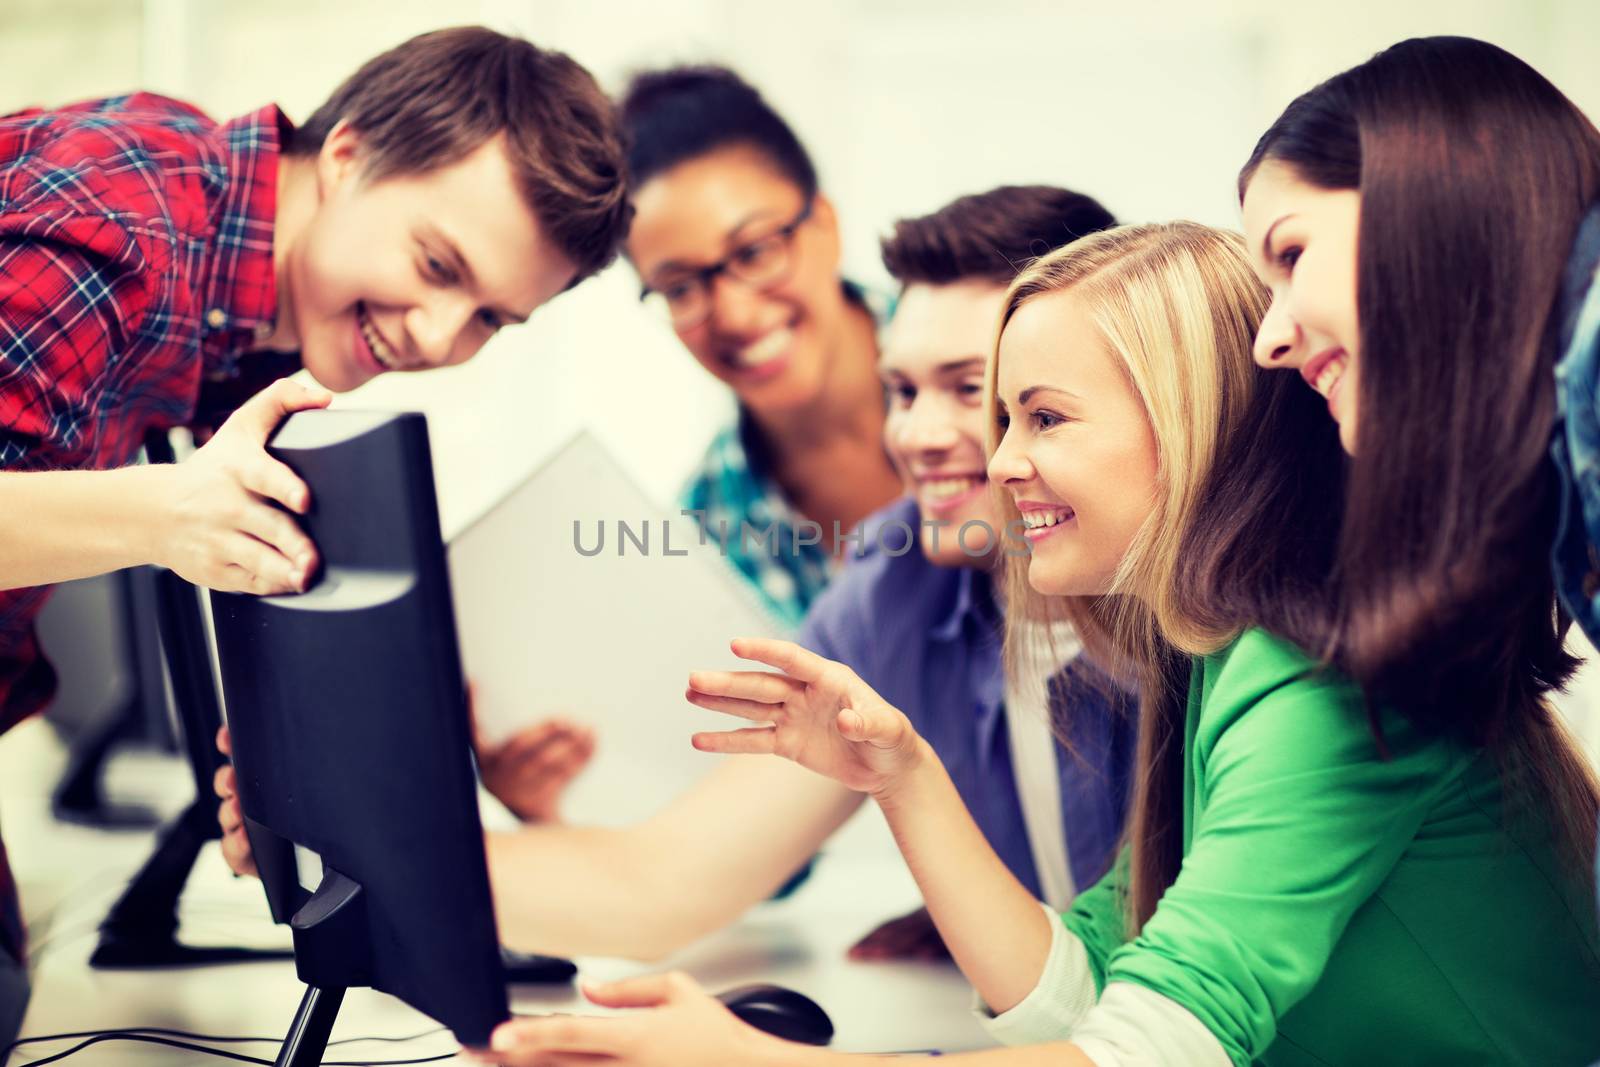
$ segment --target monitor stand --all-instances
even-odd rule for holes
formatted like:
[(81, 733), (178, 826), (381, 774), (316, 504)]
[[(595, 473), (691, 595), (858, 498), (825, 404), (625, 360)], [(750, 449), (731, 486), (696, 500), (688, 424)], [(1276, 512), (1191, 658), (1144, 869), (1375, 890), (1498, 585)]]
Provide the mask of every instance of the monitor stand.
[(308, 986), (273, 1067), (320, 1067), (324, 1053), (345, 992), (344, 988), (324, 988)]
[(292, 959), (291, 951), (237, 947), (195, 947), (177, 941), (179, 899), (202, 845), (219, 835), (214, 804), (200, 796), (161, 832), (156, 849), (108, 913), (101, 926), (101, 939), (89, 962), (97, 970), (203, 965), (242, 961)]
[(325, 866), (320, 884), (288, 921), (294, 936), (297, 973), (308, 985), (273, 1067), (319, 1067), (345, 992), (350, 987), (371, 985), (372, 973), (364, 891), (357, 881)]
[(158, 570), (155, 579), (158, 630), (196, 794), (190, 805), (161, 831), (154, 852), (110, 910), (101, 927), (101, 941), (90, 959), (91, 967), (108, 969), (202, 965), (242, 961), (292, 958), (290, 951), (230, 947), (189, 947), (176, 941), (178, 902), (202, 846), (222, 837), (211, 786), (221, 759), (214, 740), (222, 715), (212, 678), (206, 633), (196, 592), (186, 581), (170, 570)]
[(142, 702), (135, 698), (114, 712), (106, 721), (95, 726), (73, 740), (69, 748), (68, 763), (52, 793), (52, 812), (57, 820), (103, 829), (145, 829), (158, 825), (159, 816), (148, 806), (111, 803), (104, 797), (102, 775), (113, 749), (125, 734), (137, 729), (146, 717)]
[(129, 739), (169, 746), (168, 705), (164, 682), (164, 660), (159, 638), (150, 622), (154, 618), (157, 593), (154, 577), (145, 567), (119, 572), (101, 579), (109, 588), (112, 611), (120, 617), (124, 654), (132, 679), (129, 692), (120, 706), (79, 732), (70, 742), (67, 765), (51, 795), (52, 811), (58, 820), (105, 829), (150, 829), (161, 825), (161, 816), (148, 806), (117, 803), (105, 798), (104, 771), (116, 748)]

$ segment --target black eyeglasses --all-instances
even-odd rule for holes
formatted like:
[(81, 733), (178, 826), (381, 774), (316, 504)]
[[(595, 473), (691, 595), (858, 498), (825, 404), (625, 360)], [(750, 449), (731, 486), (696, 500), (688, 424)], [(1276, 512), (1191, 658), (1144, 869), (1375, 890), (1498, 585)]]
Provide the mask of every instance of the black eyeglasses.
[(794, 267), (793, 239), (798, 229), (811, 216), (814, 201), (810, 200), (789, 223), (772, 232), (740, 245), (723, 258), (705, 267), (679, 273), (669, 272), (667, 276), (643, 287), (640, 296), (641, 301), (660, 304), (676, 329), (690, 329), (706, 321), (712, 310), (712, 284), (718, 276), (724, 274), (758, 290), (765, 290), (786, 280)]

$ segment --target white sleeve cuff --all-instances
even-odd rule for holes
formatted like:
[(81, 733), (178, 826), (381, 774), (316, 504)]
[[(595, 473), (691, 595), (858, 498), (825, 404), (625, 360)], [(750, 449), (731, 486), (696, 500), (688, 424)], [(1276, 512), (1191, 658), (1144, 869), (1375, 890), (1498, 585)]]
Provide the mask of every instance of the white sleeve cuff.
[(1145, 987), (1129, 982), (1111, 982), (1097, 1001), (1093, 976), (1084, 946), (1050, 906), (1041, 904), (1051, 921), (1052, 939), (1044, 968), (1034, 988), (1014, 1007), (996, 1017), (975, 993), (973, 1007), (986, 1032), (999, 1043), (1012, 1046), (1071, 1040), (1099, 1067), (1233, 1067), (1221, 1043), (1193, 1013), (1171, 999)]
[(1109, 982), (1098, 1002), (1071, 1034), (1072, 1040), (1097, 1067), (1232, 1067), (1231, 1060), (1217, 1038), (1195, 1015), (1173, 1000), (1143, 986), (1127, 982)]
[(1067, 929), (1059, 914), (1042, 903), (1051, 923), (1052, 941), (1044, 968), (1036, 985), (1023, 1000), (1009, 1010), (996, 1017), (975, 993), (974, 1010), (985, 1029), (994, 1040), (1005, 1045), (1037, 1044), (1066, 1039), (1095, 1004), (1096, 990), (1086, 951), (1081, 941)]

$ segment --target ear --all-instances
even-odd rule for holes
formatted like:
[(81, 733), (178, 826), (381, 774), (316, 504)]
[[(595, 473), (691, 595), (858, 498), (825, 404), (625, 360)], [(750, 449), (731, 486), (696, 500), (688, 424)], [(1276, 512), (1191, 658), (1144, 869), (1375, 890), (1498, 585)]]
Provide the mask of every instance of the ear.
[(811, 221), (835, 265), (835, 270), (842, 255), (841, 237), (837, 214), (829, 198), (820, 191), (814, 194)]
[(320, 198), (325, 199), (331, 194), (349, 186), (359, 179), (365, 164), (364, 146), (360, 134), (344, 120), (340, 120), (329, 133), (318, 153), (316, 163), (317, 182)]
[(823, 193), (818, 191), (813, 198), (812, 218), (818, 227), (829, 235), (836, 242), (839, 238), (839, 225), (836, 211), (828, 197)]

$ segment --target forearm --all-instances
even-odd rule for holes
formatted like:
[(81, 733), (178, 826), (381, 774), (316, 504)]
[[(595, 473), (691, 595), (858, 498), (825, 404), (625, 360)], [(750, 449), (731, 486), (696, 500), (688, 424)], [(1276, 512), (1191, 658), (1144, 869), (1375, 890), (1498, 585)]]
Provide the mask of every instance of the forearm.
[(999, 1014), (1016, 1005), (1035, 987), (1043, 970), (1052, 940), (1050, 920), (1035, 898), (1004, 865), (972, 819), (943, 766), (924, 741), (925, 756), (892, 792), (878, 798), (898, 845), (920, 887), (929, 910), (957, 964), (992, 1011)]
[[(940, 1057), (940, 1063), (961, 1067), (1095, 1067), (1094, 1062), (1076, 1045), (1064, 1042), (1022, 1047), (993, 1049)], [(838, 1063), (841, 1053), (798, 1045), (775, 1050), (765, 1067), (827, 1067)], [(915, 1058), (901, 1055), (867, 1055), (849, 1056), (851, 1063), (876, 1067), (902, 1067)]]
[(669, 879), (659, 876), (651, 851), (634, 828), (619, 829), (544, 824), (486, 836), (490, 877), (502, 941), (518, 949), (562, 955), (605, 955), (646, 960), (657, 959), (688, 938), (682, 924), (674, 921), (674, 891)]
[(488, 837), (490, 871), (503, 938), (517, 948), (568, 955), (609, 955), (654, 961), (729, 923), (779, 888), (861, 803), (861, 796), (777, 759), (748, 759), (725, 762), (644, 824), (621, 829), (541, 825)]
[(727, 924), (776, 889), (783, 877), (764, 879), (748, 890), (749, 872), (732, 871), (733, 879), (719, 878), (716, 870), (699, 869), (651, 839), (643, 826), (620, 829), (537, 824), (488, 838), (490, 872), (502, 939), (518, 949), (563, 955), (594, 955), (657, 961)]
[(159, 519), (154, 515), (161, 472), (145, 466), (104, 471), (0, 472), (0, 589), (47, 585), (152, 562)]

